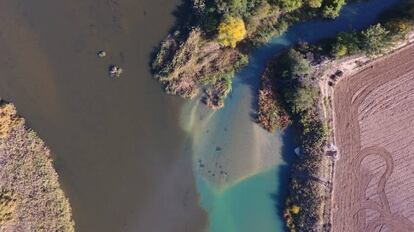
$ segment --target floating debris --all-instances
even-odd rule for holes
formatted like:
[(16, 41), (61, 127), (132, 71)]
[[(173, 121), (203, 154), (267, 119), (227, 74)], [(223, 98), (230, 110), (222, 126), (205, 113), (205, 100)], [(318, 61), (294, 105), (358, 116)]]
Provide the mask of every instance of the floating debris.
[(113, 78), (119, 78), (123, 71), (123, 69), (118, 66), (114, 65), (112, 65), (111, 67), (110, 65), (109, 72), (110, 76)]
[(97, 55), (101, 58), (107, 57), (105, 56), (107, 55), (106, 51), (102, 50), (98, 52)]

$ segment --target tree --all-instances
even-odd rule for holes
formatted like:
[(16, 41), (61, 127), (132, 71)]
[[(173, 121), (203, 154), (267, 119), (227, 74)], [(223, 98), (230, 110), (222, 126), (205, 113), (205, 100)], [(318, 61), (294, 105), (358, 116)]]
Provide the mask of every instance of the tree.
[(384, 28), (379, 22), (378, 24), (371, 26), (366, 30), (362, 32), (362, 49), (369, 55), (375, 55), (383, 52), (390, 44), (391, 43), (389, 39), (389, 31)]
[(306, 3), (309, 7), (314, 8), (320, 8), (322, 4), (323, 0), (306, 0)]
[(355, 32), (342, 32), (337, 35), (336, 42), (333, 48), (333, 54), (338, 57), (341, 57), (347, 55), (352, 55), (358, 53), (360, 50), (361, 43), (359, 34)]
[(312, 69), (310, 64), (309, 61), (304, 58), (301, 53), (293, 49), (291, 49), (288, 53), (287, 62), (289, 73), (292, 77), (302, 76), (306, 75), (310, 73)]
[(345, 0), (327, 0), (327, 2), (324, 8), (323, 9), (323, 16), (326, 18), (335, 18), (339, 16), (340, 11), (345, 4), (346, 4)]
[(225, 19), (219, 24), (218, 31), (218, 37), (217, 39), (219, 43), (223, 46), (229, 46), (233, 48), (235, 48), (238, 42), (244, 39), (246, 35), (246, 30), (244, 22), (241, 18), (233, 17), (228, 17)]
[(298, 88), (295, 92), (291, 93), (288, 94), (287, 99), (286, 97), (287, 101), (291, 106), (292, 110), (292, 112), (296, 113), (300, 113), (305, 111), (311, 108), (315, 102), (315, 100), (318, 95), (318, 90), (314, 87), (306, 87), (304, 88)]
[(394, 41), (395, 40), (400, 40), (406, 38), (407, 35), (412, 28), (412, 24), (409, 21), (401, 19), (394, 19), (389, 21), (383, 26), (390, 32), (390, 33)]
[(230, 0), (230, 7), (232, 12), (236, 12), (243, 15), (247, 10), (247, 0)]
[(303, 1), (301, 0), (278, 0), (278, 2), (283, 11), (288, 12), (294, 11), (295, 10), (303, 6)]

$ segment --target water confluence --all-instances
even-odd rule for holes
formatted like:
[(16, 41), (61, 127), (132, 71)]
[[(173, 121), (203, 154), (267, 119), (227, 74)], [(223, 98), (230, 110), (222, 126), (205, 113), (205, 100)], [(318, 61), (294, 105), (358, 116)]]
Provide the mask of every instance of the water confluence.
[(209, 214), (209, 232), (247, 232), (256, 231), (267, 232), (284, 230), (284, 224), (282, 219), (283, 203), (288, 188), (289, 170), (288, 165), (293, 155), (294, 144), (291, 133), (268, 133), (255, 124), (252, 117), (260, 76), (264, 70), (266, 63), (278, 52), (300, 42), (314, 42), (322, 39), (334, 37), (338, 32), (363, 29), (373, 23), (383, 11), (399, 1), (397, 0), (372, 0), (370, 1), (350, 4), (344, 7), (339, 17), (333, 21), (323, 20), (315, 20), (293, 26), (285, 34), (274, 38), (267, 44), (257, 49), (249, 58), (249, 64), (236, 75), (233, 85), (233, 89), (225, 104), (225, 108), (215, 112), (196, 102), (189, 103), (183, 109), (181, 118), (183, 127), (191, 136), (188, 147), (187, 152), (192, 154), (195, 175), (200, 196), (200, 203)]

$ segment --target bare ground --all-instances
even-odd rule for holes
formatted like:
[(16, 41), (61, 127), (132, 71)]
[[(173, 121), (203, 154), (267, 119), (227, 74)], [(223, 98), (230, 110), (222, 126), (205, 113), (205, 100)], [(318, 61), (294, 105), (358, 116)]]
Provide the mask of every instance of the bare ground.
[(335, 138), (340, 154), (340, 158), (336, 163), (336, 168), (333, 195), (333, 231), (337, 232), (348, 231), (387, 231), (410, 232), (414, 230), (414, 126), (414, 46), (410, 46), (390, 56), (368, 66), (356, 74), (339, 82), (334, 91), (334, 112)]

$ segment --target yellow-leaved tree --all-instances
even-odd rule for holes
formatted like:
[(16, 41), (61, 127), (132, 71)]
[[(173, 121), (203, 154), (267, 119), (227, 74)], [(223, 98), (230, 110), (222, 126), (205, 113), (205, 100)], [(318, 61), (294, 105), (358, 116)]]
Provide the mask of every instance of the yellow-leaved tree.
[(245, 24), (243, 20), (244, 19), (233, 17), (228, 17), (222, 21), (219, 25), (218, 30), (218, 42), (223, 46), (230, 46), (233, 48), (235, 48), (238, 42), (244, 39), (246, 35), (246, 31)]

